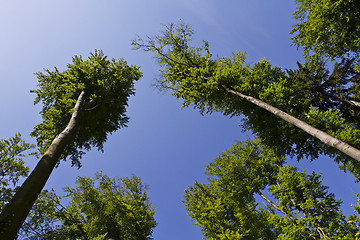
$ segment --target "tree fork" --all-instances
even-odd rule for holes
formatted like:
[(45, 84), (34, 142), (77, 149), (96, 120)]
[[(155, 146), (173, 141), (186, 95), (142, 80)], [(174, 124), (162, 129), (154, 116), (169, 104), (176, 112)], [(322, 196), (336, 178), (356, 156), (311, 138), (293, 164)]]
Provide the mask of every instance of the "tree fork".
[(71, 141), (77, 129), (79, 123), (79, 119), (83, 113), (81, 106), (85, 96), (85, 91), (83, 90), (80, 94), (75, 105), (71, 118), (66, 128), (58, 135), (57, 135), (32, 172), (0, 214), (0, 240), (5, 240), (14, 239), (30, 211), (38, 196), (42, 190), (56, 165), (67, 144)]

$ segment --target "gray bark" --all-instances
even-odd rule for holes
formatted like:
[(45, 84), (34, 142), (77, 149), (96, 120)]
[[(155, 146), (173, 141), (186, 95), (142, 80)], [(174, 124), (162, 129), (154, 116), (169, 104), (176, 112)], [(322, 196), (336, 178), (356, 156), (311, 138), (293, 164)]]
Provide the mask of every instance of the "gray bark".
[(0, 215), (0, 240), (14, 239), (30, 211), (38, 196), (42, 190), (58, 161), (66, 146), (73, 138), (78, 126), (82, 111), (81, 106), (85, 96), (85, 92), (83, 90), (78, 98), (74, 108), (74, 110), (70, 120), (66, 128), (57, 136), (55, 138), (34, 169), (22, 185), (8, 204), (4, 208)]
[[(234, 94), (262, 108), (279, 117), (289, 123), (303, 130), (312, 136), (318, 139), (327, 145), (335, 148), (347, 155), (360, 162), (360, 150), (359, 150), (344, 142), (302, 121), (273, 106), (262, 101), (256, 98), (249, 96), (237, 91), (232, 88), (225, 85), (221, 85), (222, 88), (229, 93)], [(188, 74), (183, 72), (179, 72), (179, 74), (194, 77), (199, 77), (194, 75)], [(210, 79), (205, 77), (200, 77), (209, 82)], [(353, 104), (355, 105), (358, 103), (353, 100)]]
[(356, 160), (360, 162), (360, 151), (348, 144), (308, 124), (290, 115), (273, 106), (253, 97), (243, 94), (240, 92), (226, 86), (222, 85), (223, 88), (228, 92), (236, 95), (264, 109), (286, 121), (291, 124), (303, 130), (312, 136), (318, 139), (327, 145), (335, 148)]

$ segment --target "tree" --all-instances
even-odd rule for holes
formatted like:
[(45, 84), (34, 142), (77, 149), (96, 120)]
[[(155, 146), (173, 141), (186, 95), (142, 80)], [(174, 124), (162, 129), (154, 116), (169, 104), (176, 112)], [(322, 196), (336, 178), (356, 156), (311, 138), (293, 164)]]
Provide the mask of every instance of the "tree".
[[(326, 186), (322, 185), (321, 175), (313, 173), (309, 174), (299, 171), (294, 167), (285, 164), (285, 158), (277, 155), (274, 149), (267, 147), (259, 140), (253, 141), (247, 140), (243, 142), (238, 142), (207, 165), (205, 172), (208, 176), (208, 184), (196, 182), (185, 191), (185, 203), (190, 216), (202, 230), (206, 239), (355, 239), (359, 238), (360, 222), (359, 202), (354, 208), (357, 214), (346, 218), (340, 210), (341, 201), (335, 199), (334, 194), (328, 192)], [(261, 207), (261, 198), (266, 207)], [(267, 189), (272, 197), (266, 196)]]
[(68, 64), (66, 71), (60, 72), (56, 67), (54, 71), (47, 70), (43, 73), (36, 73), (39, 81), (38, 89), (31, 91), (37, 94), (36, 103), (41, 101), (43, 105), (41, 113), (43, 122), (35, 126), (31, 135), (37, 138), (40, 151), (43, 155), (35, 168), (0, 214), (0, 239), (10, 239), (16, 235), (55, 166), (59, 163), (59, 159), (65, 159), (70, 158), (73, 164), (80, 167), (80, 159), (85, 150), (96, 147), (101, 151), (108, 134), (113, 132), (120, 128), (125, 127), (129, 117), (125, 115), (128, 97), (134, 94), (133, 84), (142, 76), (137, 66), (128, 66), (124, 60), (108, 60), (101, 51), (95, 51), (85, 62), (81, 56), (74, 56), (72, 64)]
[[(238, 52), (231, 57), (224, 57), (217, 59), (212, 59), (207, 41), (200, 47), (191, 46), (194, 32), (188, 25), (181, 23), (165, 26), (166, 30), (160, 35), (144, 40), (139, 37), (133, 41), (134, 48), (155, 52), (157, 60), (160, 66), (161, 78), (158, 85), (165, 90), (171, 90), (173, 95), (184, 100), (183, 107), (192, 105), (203, 113), (218, 111), (231, 116), (245, 116), (243, 126), (259, 136), (265, 144), (275, 147), (279, 154), (288, 154), (299, 159), (305, 157), (315, 159), (322, 154), (327, 154), (339, 163), (340, 167), (351, 172), (360, 180), (360, 145), (358, 141), (360, 132), (354, 123), (348, 122), (338, 110), (331, 107), (319, 109), (313, 106), (310, 101), (304, 101), (304, 97), (296, 86), (297, 78), (288, 76), (281, 68), (274, 66), (264, 59), (252, 65), (246, 63), (246, 53)], [(354, 101), (359, 101), (357, 95)]]
[(310, 59), (312, 54), (316, 58), (324, 56), (332, 59), (348, 57), (354, 56), (358, 59), (360, 50), (360, 18), (359, 14), (360, 8), (358, 2), (354, 0), (345, 1), (341, 0), (296, 0), (298, 6), (294, 14), (294, 18), (299, 22), (293, 26), (291, 33), (295, 35), (292, 40), (297, 47), (303, 47), (305, 51), (305, 55)]
[(60, 204), (61, 197), (57, 196), (54, 191), (43, 191), (41, 196), (37, 201), (30, 213), (28, 218), (20, 232), (22, 239), (113, 239), (139, 240), (151, 239), (152, 230), (156, 225), (154, 218), (154, 209), (149, 201), (146, 191), (147, 187), (143, 185), (140, 179), (136, 176), (129, 178), (112, 179), (101, 173), (96, 173), (94, 178), (82, 177), (78, 177), (76, 188), (65, 188), (65, 199), (71, 198), (70, 204), (66, 207)]

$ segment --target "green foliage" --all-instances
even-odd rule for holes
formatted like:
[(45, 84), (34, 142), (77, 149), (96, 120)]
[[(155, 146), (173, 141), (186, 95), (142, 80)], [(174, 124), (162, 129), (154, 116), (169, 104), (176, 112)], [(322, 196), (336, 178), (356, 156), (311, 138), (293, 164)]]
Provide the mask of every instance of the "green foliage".
[(307, 235), (311, 236), (318, 235), (321, 237), (326, 237), (331, 232), (333, 236), (337, 236), (337, 229), (346, 224), (345, 219), (340, 210), (341, 201), (335, 199), (335, 195), (327, 192), (327, 187), (322, 185), (321, 180), (321, 175), (313, 173), (309, 175), (304, 172), (299, 172), (295, 167), (289, 166), (285, 166), (278, 171), (277, 178), (277, 183), (269, 187), (270, 192), (284, 211), (299, 219), (294, 223), (287, 223), (291, 226), (296, 227), (282, 226), (283, 238), (286, 239), (293, 239), (297, 236), (295, 239), (304, 239)]
[[(35, 147), (34, 146), (25, 142), (25, 141), (21, 139), (21, 135), (19, 133), (14, 136), (8, 139), (1, 139), (0, 142), (0, 211), (11, 198), (16, 191), (17, 187), (17, 184), (21, 177), (26, 177), (30, 169), (24, 165), (23, 158), (29, 155), (25, 153), (27, 151)], [(29, 154), (35, 154), (33, 152)]]
[[(349, 130), (357, 128), (359, 106), (342, 105), (358, 98), (356, 91), (359, 80), (354, 69), (353, 61), (347, 61), (336, 66), (330, 77), (324, 65), (315, 66), (310, 64), (303, 67), (299, 64), (299, 70), (284, 70), (263, 59), (253, 65), (246, 63), (246, 55), (243, 51), (235, 53), (230, 57), (212, 59), (207, 41), (200, 47), (193, 47), (191, 41), (194, 31), (183, 23), (168, 25), (162, 34), (144, 41), (140, 38), (134, 40), (133, 44), (136, 48), (154, 52), (161, 67), (161, 78), (158, 85), (167, 90), (171, 90), (174, 96), (183, 100), (183, 107), (192, 106), (199, 109), (201, 113), (221, 112), (225, 115), (242, 117), (244, 129), (251, 131), (261, 139), (265, 145), (272, 146), (280, 155), (287, 154), (300, 160), (302, 158), (316, 159), (322, 154), (334, 157), (342, 169), (347, 169), (359, 178), (360, 164), (340, 152), (329, 147), (316, 138), (310, 136), (298, 128), (269, 112), (234, 94), (228, 92), (225, 87), (235, 90), (245, 95), (253, 97), (269, 104), (285, 112), (298, 119), (308, 123), (331, 135), (340, 139), (356, 148), (360, 149), (360, 144), (356, 139), (360, 138), (359, 131), (353, 131), (351, 137), (347, 137)], [(331, 113), (327, 118), (331, 123), (326, 124), (318, 118), (310, 119), (309, 115), (314, 107), (319, 109), (318, 113), (323, 112)], [(336, 101), (329, 98), (327, 94), (332, 94), (341, 98)], [(334, 132), (335, 124), (331, 124), (340, 119), (340, 127)], [(313, 96), (322, 95), (319, 99)]]
[[(358, 212), (347, 219), (340, 210), (341, 201), (335, 199), (334, 194), (328, 192), (326, 186), (322, 185), (321, 175), (313, 173), (309, 175), (305, 172), (298, 171), (295, 167), (284, 165), (284, 158), (279, 157), (274, 150), (266, 146), (259, 140), (253, 141), (247, 140), (243, 142), (238, 142), (207, 165), (206, 170), (208, 177), (208, 184), (196, 182), (186, 190), (185, 197), (186, 206), (190, 216), (202, 230), (206, 239), (351, 239), (358, 237), (360, 219), (359, 214), (359, 203), (353, 207)], [(267, 197), (262, 193), (267, 191), (273, 196)], [(266, 207), (261, 207), (260, 202), (266, 203)], [(260, 197), (264, 198), (261, 202)]]
[(291, 83), (297, 91), (298, 101), (300, 102), (304, 102), (306, 106), (310, 105), (319, 108), (322, 112), (331, 109), (340, 111), (342, 115), (349, 123), (353, 123), (360, 127), (358, 116), (360, 113), (360, 98), (359, 94), (360, 86), (360, 77), (355, 65), (354, 59), (343, 59), (341, 63), (335, 63), (332, 73), (327, 69), (324, 61), (319, 61), (315, 63), (306, 62), (304, 65), (298, 63), (298, 69), (294, 70), (287, 69), (287, 73), (291, 79)]
[(20, 230), (19, 234), (19, 238), (22, 239), (66, 239), (61, 234), (59, 230), (59, 221), (63, 215), (63, 208), (60, 202), (62, 197), (56, 195), (55, 190), (43, 190), (40, 194), (29, 215), (27, 219)]
[[(321, 111), (317, 108), (310, 107), (307, 116), (307, 121), (312, 125), (319, 129), (326, 130), (331, 136), (335, 137), (340, 140), (351, 143), (353, 146), (360, 147), (360, 139), (359, 141), (360, 132), (359, 128), (353, 124), (347, 123), (340, 112), (335, 110)], [(356, 177), (356, 181), (359, 181), (360, 177), (360, 167), (359, 163), (355, 160), (342, 153), (340, 153), (334, 149), (328, 146), (324, 145), (322, 150), (318, 150), (319, 153), (328, 154), (332, 158), (339, 164), (339, 168), (345, 171), (349, 171)]]
[(360, 42), (360, 18), (359, 14), (360, 8), (358, 1), (354, 0), (296, 0), (298, 6), (294, 14), (294, 18), (299, 21), (292, 29), (291, 34), (294, 34), (293, 41), (296, 46), (304, 48), (306, 57), (315, 54), (315, 57), (328, 56), (333, 59), (346, 57), (352, 54), (359, 58)]
[(41, 101), (43, 105), (41, 113), (43, 122), (35, 126), (31, 135), (37, 138), (38, 144), (42, 153), (49, 147), (52, 141), (67, 125), (73, 111), (74, 106), (81, 91), (85, 91), (86, 98), (81, 107), (82, 114), (76, 135), (72, 143), (67, 145), (65, 150), (61, 158), (65, 160), (68, 156), (72, 161), (72, 164), (80, 167), (81, 164), (79, 160), (84, 151), (96, 146), (101, 151), (108, 134), (113, 132), (122, 127), (126, 126), (128, 119), (125, 113), (128, 99), (134, 92), (134, 81), (138, 80), (142, 75), (137, 66), (128, 66), (124, 60), (108, 60), (101, 51), (96, 51), (90, 55), (88, 60), (83, 60), (81, 56), (77, 56), (73, 57), (72, 64), (68, 64), (66, 71), (60, 72), (56, 67), (54, 71), (46, 70), (44, 74), (40, 72), (36, 74), (39, 81), (38, 89), (31, 91), (37, 94), (35, 104)]
[(94, 179), (85, 177), (78, 177), (76, 188), (66, 188), (67, 195), (63, 198), (70, 198), (71, 202), (67, 207), (63, 207), (60, 202), (61, 198), (56, 195), (54, 191), (44, 191), (32, 210), (21, 232), (21, 236), (28, 237), (25, 239), (90, 239), (94, 240), (107, 239), (122, 239), (130, 240), (151, 239), (152, 230), (156, 225), (154, 218), (154, 209), (149, 201), (146, 191), (147, 189), (138, 177), (116, 179), (112, 179), (101, 173), (95, 175)]
[(201, 227), (206, 239), (273, 239), (276, 234), (267, 220), (267, 211), (257, 211), (258, 205), (254, 197), (254, 193), (264, 189), (269, 182), (274, 182), (274, 177), (278, 169), (277, 165), (282, 165), (284, 158), (278, 158), (273, 150), (265, 148), (259, 141), (254, 143), (249, 140), (243, 143), (239, 142), (232, 147), (213, 161), (206, 167), (209, 183), (203, 184), (196, 182), (186, 190), (185, 197), (186, 208), (189, 212), (191, 219), (197, 221), (195, 224)]

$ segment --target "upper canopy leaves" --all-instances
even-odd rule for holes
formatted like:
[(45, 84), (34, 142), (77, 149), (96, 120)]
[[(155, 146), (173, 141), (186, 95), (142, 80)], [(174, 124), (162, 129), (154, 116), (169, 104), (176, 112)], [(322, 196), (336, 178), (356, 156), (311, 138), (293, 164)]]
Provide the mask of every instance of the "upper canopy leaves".
[(349, 54), (359, 57), (360, 43), (360, 17), (359, 13), (360, 9), (360, 3), (356, 0), (295, 0), (299, 5), (294, 14), (294, 18), (300, 22), (293, 26), (291, 33), (294, 34), (293, 41), (297, 47), (303, 47), (307, 56), (314, 54), (317, 56), (328, 56), (334, 59), (338, 57), (345, 57)]
[[(279, 154), (288, 154), (299, 159), (305, 157), (315, 159), (324, 154), (334, 157), (336, 161), (341, 163), (339, 167), (349, 170), (360, 179), (360, 164), (350, 157), (325, 144), (317, 138), (311, 136), (290, 123), (283, 120), (266, 110), (235, 94), (229, 93), (228, 89), (232, 89), (242, 94), (262, 101), (330, 135), (351, 145), (356, 148), (360, 148), (360, 132), (357, 128), (356, 114), (360, 108), (354, 105), (342, 107), (337, 103), (342, 102), (356, 103), (358, 99), (357, 93), (351, 92), (358, 87), (358, 78), (351, 62), (338, 65), (330, 77), (323, 65), (314, 69), (312, 65), (301, 67), (298, 71), (284, 70), (263, 59), (251, 65), (246, 62), (246, 55), (243, 51), (235, 53), (231, 56), (214, 59), (210, 53), (209, 45), (206, 41), (201, 47), (194, 47), (192, 42), (193, 30), (184, 23), (165, 25), (165, 31), (158, 35), (145, 41), (139, 38), (132, 42), (136, 48), (154, 52), (160, 66), (161, 76), (159, 84), (162, 88), (171, 90), (173, 95), (184, 101), (183, 106), (186, 107), (192, 105), (203, 113), (218, 111), (230, 116), (245, 116), (243, 126), (261, 138), (263, 142), (270, 146), (277, 148)], [(336, 95), (342, 93), (336, 101), (327, 100), (329, 94)], [(315, 93), (321, 95), (322, 102), (312, 99)], [(314, 74), (318, 78), (313, 78)], [(320, 89), (316, 88), (320, 84)]]
[(129, 118), (125, 115), (128, 97), (134, 94), (134, 81), (138, 80), (142, 75), (137, 66), (130, 66), (123, 60), (108, 60), (102, 51), (95, 51), (95, 53), (91, 53), (88, 59), (84, 61), (81, 56), (77, 56), (73, 57), (73, 62), (67, 66), (67, 70), (60, 72), (56, 67), (54, 71), (45, 70), (45, 73), (38, 72), (36, 74), (39, 81), (38, 89), (31, 91), (37, 94), (35, 104), (41, 101), (43, 105), (41, 113), (43, 122), (35, 126), (31, 135), (37, 138), (38, 145), (43, 152), (48, 148), (51, 142), (67, 125), (72, 113), (78, 97), (83, 90), (86, 96), (85, 100), (81, 106), (81, 117), (77, 132), (72, 143), (67, 145), (61, 159), (71, 158), (73, 165), (81, 166), (79, 161), (84, 150), (88, 150), (93, 146), (101, 150), (107, 138), (107, 134), (111, 133), (122, 127), (126, 126)]

